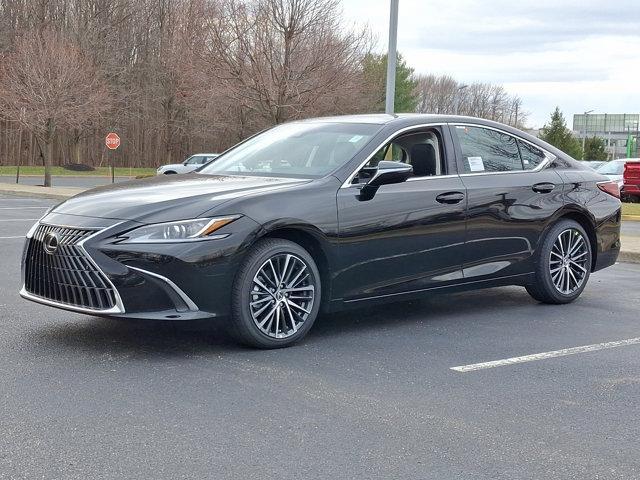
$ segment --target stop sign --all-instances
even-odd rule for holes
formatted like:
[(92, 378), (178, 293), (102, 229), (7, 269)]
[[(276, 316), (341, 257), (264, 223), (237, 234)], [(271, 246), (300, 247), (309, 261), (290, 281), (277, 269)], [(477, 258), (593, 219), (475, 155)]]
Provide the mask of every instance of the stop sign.
[(106, 136), (105, 140), (105, 144), (109, 149), (113, 150), (117, 149), (120, 145), (121, 141), (120, 142), (120, 138), (116, 133), (112, 132)]

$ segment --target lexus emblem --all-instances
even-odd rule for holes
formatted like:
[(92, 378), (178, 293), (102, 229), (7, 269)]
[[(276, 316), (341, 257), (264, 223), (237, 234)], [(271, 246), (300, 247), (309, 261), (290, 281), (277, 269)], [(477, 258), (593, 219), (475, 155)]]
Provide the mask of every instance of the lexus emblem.
[(43, 246), (46, 253), (52, 255), (55, 253), (59, 245), (58, 237), (54, 232), (50, 232), (45, 235), (43, 242)]

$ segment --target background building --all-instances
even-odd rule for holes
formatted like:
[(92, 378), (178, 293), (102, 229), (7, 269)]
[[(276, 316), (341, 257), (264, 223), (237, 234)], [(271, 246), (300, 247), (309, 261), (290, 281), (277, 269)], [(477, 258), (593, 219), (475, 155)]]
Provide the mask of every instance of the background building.
[(575, 114), (573, 118), (573, 130), (575, 135), (582, 142), (585, 137), (591, 137), (595, 136), (603, 138), (607, 144), (606, 150), (611, 159), (624, 158), (627, 156), (628, 141), (630, 136), (634, 139), (634, 143), (630, 157), (639, 157), (638, 146), (637, 139), (640, 133), (640, 114)]

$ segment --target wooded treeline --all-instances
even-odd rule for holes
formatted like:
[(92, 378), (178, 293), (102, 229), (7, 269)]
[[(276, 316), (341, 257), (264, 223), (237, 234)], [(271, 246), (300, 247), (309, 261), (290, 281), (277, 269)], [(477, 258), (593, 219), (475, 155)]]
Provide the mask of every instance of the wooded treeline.
[[(219, 151), (260, 130), (283, 121), (314, 116), (379, 111), (384, 85), (385, 56), (372, 52), (374, 42), (367, 30), (345, 23), (341, 14), (341, 0), (0, 0), (0, 164), (57, 164), (80, 163), (98, 165), (112, 162), (104, 146), (105, 133), (115, 130), (123, 140), (115, 156), (116, 166), (152, 166), (181, 160), (188, 154), (200, 151)], [(446, 93), (438, 79), (450, 77), (416, 76), (407, 65), (399, 89), (412, 98), (402, 101), (412, 111), (443, 113), (469, 113), (520, 125), (524, 116), (515, 119), (520, 103), (497, 86), (473, 86), (463, 90), (464, 100)]]

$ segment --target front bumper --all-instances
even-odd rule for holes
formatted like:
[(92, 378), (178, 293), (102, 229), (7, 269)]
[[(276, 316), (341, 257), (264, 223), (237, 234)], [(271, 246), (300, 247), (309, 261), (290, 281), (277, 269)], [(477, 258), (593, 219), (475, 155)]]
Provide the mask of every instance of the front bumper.
[[(79, 246), (86, 258), (103, 274), (116, 292), (117, 300), (111, 308), (95, 308), (96, 304), (71, 304), (49, 293), (64, 289), (64, 280), (59, 278), (60, 269), (53, 266), (47, 279), (54, 284), (54, 288), (34, 291), (33, 282), (24, 282), (26, 268), (33, 259), (28, 257), (30, 243), (34, 240), (28, 236), (22, 261), (23, 285), (20, 294), (26, 299), (46, 305), (85, 314), (111, 317), (145, 319), (186, 320), (226, 316), (230, 311), (231, 286), (243, 252), (248, 246), (259, 225), (245, 216), (225, 227), (228, 237), (187, 243), (121, 244), (115, 237), (118, 233), (140, 225), (136, 222), (99, 219), (53, 213), (40, 222), (47, 225), (71, 225), (75, 228), (94, 228), (97, 232), (89, 237)], [(54, 266), (62, 263), (55, 256), (48, 260)]]

